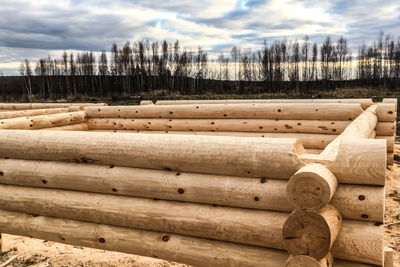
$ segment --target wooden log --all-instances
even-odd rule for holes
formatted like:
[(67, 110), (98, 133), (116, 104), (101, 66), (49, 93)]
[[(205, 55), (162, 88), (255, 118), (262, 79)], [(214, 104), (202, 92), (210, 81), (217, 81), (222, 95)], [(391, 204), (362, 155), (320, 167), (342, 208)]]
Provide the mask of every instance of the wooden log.
[(89, 130), (95, 132), (109, 132), (132, 133), (155, 134), (179, 134), (200, 135), (223, 136), (253, 137), (268, 138), (298, 138), (306, 149), (321, 149), (325, 148), (327, 144), (332, 141), (337, 137), (336, 135), (320, 134), (291, 133), (267, 133), (245, 132), (223, 132), (201, 131), (163, 131), (129, 130)]
[[(233, 132), (248, 132), (277, 133), (305, 133), (332, 134), (336, 135), (341, 133), (345, 129), (349, 123), (348, 121), (329, 121), (307, 120), (286, 120), (252, 119), (121, 119), (117, 118), (105, 119), (98, 118), (94, 119), (88, 119), (89, 128), (92, 130), (142, 130), (171, 131), (210, 131)], [(383, 133), (388, 133), (391, 131), (380, 131)]]
[(387, 152), (394, 152), (394, 143), (395, 137), (393, 136), (377, 136), (374, 138), (379, 139), (386, 139), (387, 141)]
[(396, 121), (397, 114), (396, 111), (396, 105), (393, 103), (379, 103), (378, 105), (376, 113), (378, 118), (378, 121), (383, 122), (392, 122)]
[(74, 112), (70, 113), (64, 113), (45, 115), (40, 116), (26, 117), (16, 118), (10, 119), (0, 120), (0, 129), (26, 129), (24, 130), (33, 129), (38, 129), (54, 127), (69, 125), (74, 124), (82, 123), (86, 121), (86, 114), (83, 112)]
[(397, 114), (398, 99), (396, 98), (383, 98), (382, 103), (391, 103), (395, 105), (395, 111)]
[(394, 251), (393, 249), (389, 247), (385, 247), (384, 250), (384, 267), (394, 267), (393, 257)]
[(341, 259), (335, 259), (334, 262), (334, 267), (376, 267), (376, 265), (367, 264), (363, 263), (340, 260)]
[(334, 259), (331, 253), (328, 253), (326, 256), (318, 260), (312, 257), (304, 255), (299, 255), (295, 256), (291, 255), (288, 259), (285, 264), (285, 267), (332, 267), (334, 263)]
[(391, 136), (395, 135), (396, 131), (396, 122), (379, 122), (376, 127), (375, 130), (377, 135), (380, 136)]
[[(266, 138), (253, 138), (181, 135), (158, 135), (107, 133), (47, 131), (25, 131), (9, 130), (0, 132), (0, 157), (46, 160), (71, 160), (79, 162), (91, 162), (109, 165), (156, 169), (163, 169), (176, 171), (228, 175), (236, 176), (278, 178), (287, 179), (303, 165), (298, 156), (305, 151), (298, 139)], [(21, 143), (25, 145), (21, 149)]]
[[(127, 197), (120, 197), (103, 194), (92, 194), (69, 191), (14, 187), (10, 192), (11, 186), (1, 186), (2, 188), (9, 187), (0, 196), (2, 209), (12, 208), (38, 215), (49, 214), (48, 216), (83, 220), (101, 222), (110, 225), (122, 225), (142, 229), (156, 229), (162, 232), (167, 228), (169, 233), (177, 232), (184, 233), (191, 236), (203, 234), (212, 239), (223, 239), (243, 243), (243, 240), (249, 240), (249, 243), (256, 244), (260, 243), (266, 246), (276, 246), (283, 250), (285, 246), (282, 236), (282, 227), (289, 215), (285, 213), (240, 209), (185, 203)], [(350, 220), (344, 220), (340, 232), (332, 249), (333, 255), (338, 258), (372, 264), (382, 264), (383, 252), (382, 244), (383, 236), (383, 225), (370, 222), (365, 222)], [(1, 226), (0, 228), (3, 233), (7, 233)], [(148, 203), (143, 206), (139, 203)], [(258, 233), (253, 235), (249, 233)]]
[(42, 109), (26, 110), (18, 111), (4, 112), (0, 113), (0, 119), (7, 119), (21, 117), (37, 116), (42, 115), (52, 114), (61, 113), (65, 113), (69, 111), (69, 109), (67, 108), (52, 108), (50, 109)]
[(387, 153), (387, 164), (388, 166), (392, 166), (394, 163), (394, 153)]
[(289, 255), (284, 251), (236, 244), (208, 239), (196, 238), (168, 233), (148, 231), (97, 224), (63, 219), (31, 215), (5, 211), (0, 211), (0, 229), (6, 233), (16, 235), (25, 236), (67, 244), (128, 253), (174, 261), (202, 267), (215, 266), (277, 267), (282, 266)]
[(383, 241), (384, 227), (382, 223), (364, 222), (352, 220), (346, 220), (343, 224), (335, 242), (331, 250), (332, 254), (337, 258), (352, 261), (370, 264), (373, 264), (382, 266), (383, 262)]
[(342, 221), (342, 217), (333, 205), (327, 205), (317, 212), (305, 210), (297, 209), (290, 214), (283, 227), (283, 236), (288, 252), (292, 255), (306, 255), (318, 259), (322, 258), (329, 253), (330, 249), (335, 241), (341, 227)]
[(104, 103), (0, 103), (0, 110), (20, 110), (39, 109), (60, 108), (68, 108), (71, 106), (87, 106), (92, 105), (101, 106), (105, 106), (108, 104)]
[(138, 198), (60, 190), (0, 185), (0, 205), (3, 210), (76, 220), (130, 228), (173, 233), (250, 245), (279, 249), (285, 248), (282, 238), (282, 227), (288, 216), (288, 213), (224, 207), (216, 207), (209, 205)]
[[(177, 172), (121, 167), (115, 167), (87, 164), (82, 164), (59, 162), (4, 159), (0, 159), (0, 183), (5, 184), (32, 187), (38, 187), (90, 192), (169, 200), (201, 203), (244, 208), (289, 212), (293, 211), (294, 206), (290, 204), (286, 197), (285, 192), (287, 181), (275, 179), (257, 178), (249, 178)], [(383, 222), (384, 214), (384, 188), (375, 186), (348, 185), (340, 184), (331, 202), (338, 210), (344, 218), (377, 222)]]
[(373, 101), (370, 99), (222, 99), (220, 100), (159, 100), (154, 104), (159, 105), (176, 105), (199, 104), (231, 104), (254, 103), (336, 103), (349, 104), (353, 103), (360, 104), (363, 109), (367, 108), (373, 104)]
[(319, 210), (330, 202), (336, 191), (338, 185), (338, 181), (332, 172), (326, 167), (320, 164), (309, 164), (298, 170), (290, 179), (286, 188), (286, 194), (289, 201), (291, 203), (297, 208)]
[(39, 130), (42, 130), (59, 131), (88, 131), (89, 129), (88, 124), (86, 123), (78, 123), (80, 124), (75, 124), (63, 126), (57, 127), (45, 128)]
[[(285, 103), (281, 104), (273, 103), (265, 104), (237, 104), (233, 105), (217, 104), (167, 105), (151, 105), (129, 106), (90, 107), (84, 107), (83, 110), (86, 111), (89, 118), (154, 118), (177, 119), (262, 119), (305, 120), (318, 120), (351, 121), (358, 117), (364, 111), (359, 104), (315, 104), (311, 103), (307, 105), (300, 103)], [(390, 106), (390, 104), (382, 105), (382, 113), (387, 114), (386, 106)]]
[(327, 157), (322, 157), (322, 153), (318, 155), (308, 154), (302, 154), (300, 157), (303, 163), (318, 163), (323, 164), (329, 168), (336, 177), (340, 183), (358, 184), (385, 185), (387, 159), (386, 150), (386, 140), (378, 139), (342, 139), (339, 143), (338, 150), (333, 154), (334, 158), (330, 157), (332, 154)]

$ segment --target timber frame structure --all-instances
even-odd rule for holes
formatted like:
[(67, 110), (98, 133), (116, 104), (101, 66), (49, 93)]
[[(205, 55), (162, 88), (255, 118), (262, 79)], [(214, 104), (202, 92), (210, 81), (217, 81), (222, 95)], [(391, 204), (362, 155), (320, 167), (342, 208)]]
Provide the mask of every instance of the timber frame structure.
[(307, 100), (222, 100), (188, 101), (143, 101), (139, 106), (108, 106), (104, 104), (0, 104), (0, 233), (25, 236), (70, 244), (160, 258), (198, 266), (314, 266), (318, 267), (345, 266), (390, 266), (390, 252), (384, 256), (383, 240), (386, 166), (393, 164), (394, 141), (396, 130), (397, 98), (375, 103), (370, 99)]

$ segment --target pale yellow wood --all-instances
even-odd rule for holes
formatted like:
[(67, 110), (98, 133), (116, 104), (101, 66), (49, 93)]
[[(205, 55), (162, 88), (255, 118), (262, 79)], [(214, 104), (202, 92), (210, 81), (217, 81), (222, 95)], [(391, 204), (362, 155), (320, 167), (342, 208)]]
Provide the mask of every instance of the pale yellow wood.
[(335, 193), (338, 186), (338, 182), (335, 176), (328, 168), (321, 164), (309, 164), (298, 170), (290, 179), (286, 188), (286, 194), (290, 203), (297, 208), (304, 209), (310, 209), (319, 210), (324, 206), (330, 202)]
[(285, 264), (285, 267), (332, 267), (334, 263), (334, 261), (333, 257), (331, 253), (328, 253), (326, 256), (318, 260), (312, 257), (304, 255), (299, 255), (295, 256), (291, 255), (288, 259)]
[(158, 169), (249, 177), (262, 177), (287, 179), (303, 165), (298, 156), (299, 154), (304, 153), (304, 149), (298, 139), (282, 138), (256, 138), (234, 137), (175, 135), (158, 135), (87, 132), (72, 131), (68, 132), (60, 131), (28, 131), (9, 130), (0, 132), (0, 157), (46, 160), (67, 160), (90, 163), (98, 163), (110, 165)]
[(23, 110), (19, 111), (1, 112), (0, 115), (0, 119), (7, 119), (21, 117), (37, 116), (42, 115), (52, 114), (61, 113), (65, 113), (69, 111), (69, 109), (67, 108), (52, 108), (50, 109), (43, 109)]
[(331, 247), (335, 241), (341, 227), (342, 221), (342, 217), (335, 207), (332, 205), (327, 205), (318, 211), (314, 211), (298, 209), (292, 212), (285, 222), (282, 232), (286, 247), (288, 251), (291, 255), (306, 255), (318, 259), (322, 258), (329, 253)]
[(171, 105), (194, 104), (228, 104), (251, 103), (340, 103), (347, 104), (352, 103), (361, 104), (362, 108), (365, 109), (372, 105), (373, 101), (370, 99), (222, 99), (220, 100), (159, 100), (154, 104), (159, 105)]
[(149, 199), (101, 194), (77, 192), (73, 191), (0, 185), (0, 206), (4, 210), (35, 214), (52, 217), (63, 218), (137, 229), (166, 232), (213, 239), (243, 244), (279, 249), (285, 249), (281, 234), (283, 225), (289, 214), (280, 212), (224, 207), (217, 207), (192, 203)]
[(387, 141), (387, 152), (394, 152), (394, 144), (395, 136), (391, 135), (393, 136), (377, 136), (374, 138), (379, 139), (386, 139)]
[(396, 98), (383, 98), (382, 103), (391, 103), (395, 105), (395, 110), (397, 114), (398, 99)]
[(394, 267), (393, 257), (394, 253), (394, 250), (392, 248), (388, 247), (384, 247), (384, 267)]
[(391, 136), (395, 135), (396, 131), (396, 122), (378, 122), (376, 127), (375, 130), (377, 135), (380, 136)]
[(129, 106), (88, 107), (84, 108), (89, 118), (155, 118), (178, 119), (259, 119), (302, 120), (320, 120), (349, 121), (353, 120), (364, 111), (359, 104), (317, 104), (311, 103), (306, 105), (302, 103), (280, 103), (254, 104), (237, 104), (233, 105), (225, 104), (203, 104), (181, 105), (151, 105)]
[(263, 137), (272, 138), (298, 138), (302, 143), (305, 148), (310, 149), (322, 149), (326, 147), (326, 145), (337, 137), (336, 135), (320, 134), (293, 133), (267, 133), (245, 132), (228, 132), (194, 131), (157, 131), (135, 130), (89, 130), (95, 132), (109, 132), (132, 133), (157, 134), (181, 134), (200, 135), (223, 136), (228, 136), (251, 137), (258, 137), (265, 138)]
[(179, 262), (201, 267), (217, 266), (224, 267), (228, 266), (235, 267), (282, 267), (288, 256), (285, 251), (236, 244), (208, 239), (190, 237), (168, 233), (147, 231), (127, 228), (117, 227), (63, 219), (31, 215), (5, 211), (0, 211), (0, 229), (9, 234), (34, 237), (35, 238), (74, 245), (121, 252), (157, 258)]
[(383, 263), (383, 241), (384, 227), (382, 223), (364, 222), (352, 220), (346, 220), (343, 224), (338, 236), (331, 250), (335, 258), (364, 263), (380, 265), (380, 267)]
[(392, 122), (396, 121), (397, 114), (396, 111), (396, 104), (392, 103), (379, 103), (378, 102), (377, 107), (378, 105), (376, 113), (378, 118), (378, 121), (383, 122)]
[(70, 113), (62, 113), (45, 115), (29, 117), (24, 117), (8, 119), (0, 120), (0, 129), (21, 129), (28, 130), (55, 127), (68, 125), (82, 123), (87, 120), (85, 112), (72, 112)]
[[(262, 178), (253, 178), (198, 174), (133, 168), (59, 162), (4, 159), (0, 159), (0, 183), (4, 184), (24, 186), (62, 189), (139, 197), (192, 202), (256, 209), (290, 212), (295, 208), (287, 200), (285, 192), (287, 181), (283, 180)], [(331, 202), (346, 219), (366, 220), (376, 222), (383, 222), (384, 208), (384, 188), (377, 186), (369, 186), (340, 184)]]
[(328, 121), (306, 120), (282, 120), (260, 119), (129, 119), (111, 118), (109, 119), (101, 118), (88, 119), (88, 123), (91, 130), (136, 130), (177, 131), (210, 131), (233, 132), (248, 132), (277, 133), (306, 133), (329, 134), (338, 135), (348, 126), (349, 121)]
[(57, 127), (45, 128), (39, 130), (59, 131), (88, 131), (89, 129), (89, 128), (87, 123), (78, 123), (80, 124), (75, 124), (63, 126)]

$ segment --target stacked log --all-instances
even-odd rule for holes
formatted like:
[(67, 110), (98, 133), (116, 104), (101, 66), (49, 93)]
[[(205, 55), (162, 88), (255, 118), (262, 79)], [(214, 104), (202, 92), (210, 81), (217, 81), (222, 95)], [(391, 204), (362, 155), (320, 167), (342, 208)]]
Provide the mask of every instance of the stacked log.
[[(138, 107), (86, 107), (71, 113), (90, 118), (77, 124), (46, 128), (49, 123), (42, 117), (34, 128), (46, 131), (0, 130), (0, 232), (34, 237), (59, 242), (155, 257), (202, 266), (331, 266), (335, 257), (335, 266), (366, 266), (383, 264), (383, 246), (384, 191), (388, 137), (393, 133), (382, 135), (382, 130), (392, 126), (391, 104), (371, 106), (364, 112), (359, 103), (310, 103), (307, 107), (285, 103), (230, 105), (198, 104), (165, 106), (144, 104)], [(344, 127), (334, 134), (316, 134), (304, 132), (263, 132), (220, 129), (221, 125), (236, 127), (260, 126), (260, 121), (299, 127), (333, 122)], [(161, 120), (181, 124), (182, 132), (156, 132)], [(132, 126), (132, 134), (120, 132), (127, 121), (147, 125), (143, 131)], [(103, 120), (120, 123), (121, 127), (95, 128)], [(338, 113), (341, 118), (334, 118), (332, 106), (347, 107)], [(206, 121), (213, 126), (218, 122), (218, 129), (213, 132), (200, 121)], [(313, 155), (303, 147), (302, 141), (315, 150)], [(188, 124), (200, 127), (189, 135)]]
[(86, 106), (107, 106), (107, 104), (105, 103), (0, 103), (0, 110), (28, 110), (41, 109), (62, 108), (69, 108), (75, 106), (75, 107)]

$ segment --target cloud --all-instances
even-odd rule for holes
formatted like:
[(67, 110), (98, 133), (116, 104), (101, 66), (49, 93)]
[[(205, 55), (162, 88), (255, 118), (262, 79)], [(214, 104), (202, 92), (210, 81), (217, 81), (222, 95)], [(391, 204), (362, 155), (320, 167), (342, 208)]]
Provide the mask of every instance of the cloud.
[(199, 1), (187, 0), (118, 0), (111, 1), (101, 0), (39, 0), (35, 1), (23, 0), (0, 0), (0, 68), (9, 70), (25, 58), (35, 61), (48, 54), (56, 55), (61, 54), (63, 50), (74, 51), (108, 51), (114, 41), (121, 47), (127, 40), (132, 42), (143, 39), (153, 41), (166, 39), (169, 43), (179, 39), (181, 46), (191, 49), (201, 46), (210, 52), (212, 57), (221, 52), (229, 53), (232, 46), (259, 48), (266, 41), (271, 42), (276, 39), (301, 39), (307, 34), (312, 41), (322, 42), (329, 34), (334, 41), (341, 35), (346, 36), (353, 51), (364, 41), (370, 43), (378, 37), (380, 29), (393, 34), (400, 32), (400, 2), (396, 0), (387, 0), (383, 2), (379, 0), (331, 0), (327, 1), (313, 0), (203, 0)]

